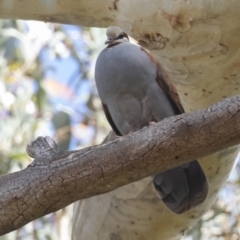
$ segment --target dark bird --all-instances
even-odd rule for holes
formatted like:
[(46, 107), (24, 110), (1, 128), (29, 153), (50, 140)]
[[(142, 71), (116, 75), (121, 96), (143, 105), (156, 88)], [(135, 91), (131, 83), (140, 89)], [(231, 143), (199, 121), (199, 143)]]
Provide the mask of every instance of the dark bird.
[[(102, 50), (97, 60), (95, 70), (95, 78), (98, 91), (106, 117), (112, 128), (117, 135), (122, 136), (138, 130), (148, 125), (152, 122), (156, 122), (168, 117), (185, 112), (182, 106), (176, 89), (161, 66), (148, 51), (139, 46), (130, 43), (128, 35), (122, 31), (120, 27), (114, 26), (110, 26), (107, 30), (106, 48)], [(155, 189), (157, 194), (171, 211), (177, 214), (183, 213), (201, 204), (206, 198), (208, 191), (208, 183), (205, 175), (197, 160), (195, 160), (189, 163), (173, 169), (152, 176)]]

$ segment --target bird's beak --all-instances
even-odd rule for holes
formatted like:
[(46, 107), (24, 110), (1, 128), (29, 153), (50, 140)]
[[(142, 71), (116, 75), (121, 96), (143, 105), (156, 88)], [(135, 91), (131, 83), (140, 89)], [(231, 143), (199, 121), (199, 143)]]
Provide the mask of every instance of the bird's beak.
[(105, 42), (105, 44), (109, 44), (113, 42), (115, 40), (112, 38), (108, 38)]

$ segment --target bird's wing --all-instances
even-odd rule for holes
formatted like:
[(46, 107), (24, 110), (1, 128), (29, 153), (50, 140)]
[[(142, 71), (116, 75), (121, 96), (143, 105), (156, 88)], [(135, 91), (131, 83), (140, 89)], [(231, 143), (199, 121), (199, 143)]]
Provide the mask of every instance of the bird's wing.
[(172, 106), (173, 107), (176, 114), (181, 114), (185, 112), (180, 100), (176, 87), (174, 85), (169, 79), (166, 72), (164, 70), (160, 65), (161, 64), (157, 63), (157, 81), (159, 85), (166, 95), (168, 96)]
[(105, 104), (102, 102), (103, 109), (106, 117), (109, 123), (114, 131), (118, 136), (122, 136), (122, 135), (116, 126), (113, 120), (109, 110), (107, 104)]
[(157, 69), (157, 83), (158, 83), (160, 87), (169, 99), (174, 110), (176, 114), (181, 114), (185, 112), (180, 100), (177, 90), (173, 83), (170, 81), (168, 76), (164, 69), (162, 67), (148, 51), (141, 47), (140, 49), (147, 55), (152, 63), (156, 65)]

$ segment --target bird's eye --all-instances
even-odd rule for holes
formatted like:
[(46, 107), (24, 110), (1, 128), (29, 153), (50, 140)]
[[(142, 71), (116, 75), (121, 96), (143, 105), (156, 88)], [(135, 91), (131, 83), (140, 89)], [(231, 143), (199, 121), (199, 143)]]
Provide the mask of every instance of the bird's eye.
[(126, 33), (122, 32), (121, 35), (120, 33), (116, 39), (122, 39), (126, 38), (129, 39)]
[(124, 38), (124, 34), (122, 32), (119, 36), (119, 38), (122, 38), (120, 39)]

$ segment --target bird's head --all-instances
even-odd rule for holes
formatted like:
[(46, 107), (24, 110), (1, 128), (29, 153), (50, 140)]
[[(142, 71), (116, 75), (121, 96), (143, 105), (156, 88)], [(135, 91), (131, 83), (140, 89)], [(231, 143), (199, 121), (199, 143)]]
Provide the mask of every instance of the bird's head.
[(128, 35), (124, 32), (123, 31), (120, 27), (116, 26), (109, 26), (107, 29), (106, 33), (107, 37), (107, 41), (106, 39), (105, 44), (111, 45), (114, 44), (118, 43), (129, 42), (129, 40)]

